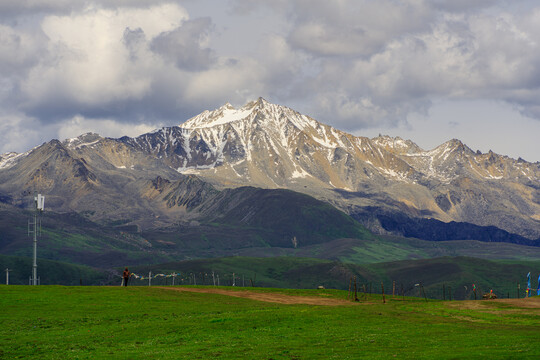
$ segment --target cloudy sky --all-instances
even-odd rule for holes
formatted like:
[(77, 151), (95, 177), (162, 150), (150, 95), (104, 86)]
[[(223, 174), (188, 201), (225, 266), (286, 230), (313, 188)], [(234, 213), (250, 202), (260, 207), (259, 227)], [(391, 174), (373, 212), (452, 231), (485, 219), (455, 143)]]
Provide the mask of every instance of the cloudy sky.
[(291, 107), (318, 120), (354, 134), (372, 137), (380, 133), (411, 139), (427, 150), (453, 138), (459, 138), (474, 150), (495, 152), (530, 161), (540, 161), (540, 4), (535, 0), (255, 0), (1, 0), (0, 5), (0, 153), (11, 151), (22, 152), (53, 138), (64, 139), (90, 131), (106, 136), (138, 135), (158, 127), (176, 125), (205, 110), (217, 108), (227, 102), (240, 106), (260, 96), (272, 102)]

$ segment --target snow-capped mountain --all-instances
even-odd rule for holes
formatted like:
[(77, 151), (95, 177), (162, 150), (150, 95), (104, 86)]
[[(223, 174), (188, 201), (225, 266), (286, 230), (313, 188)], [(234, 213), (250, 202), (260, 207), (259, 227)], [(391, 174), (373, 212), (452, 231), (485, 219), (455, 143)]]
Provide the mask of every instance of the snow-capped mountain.
[[(91, 187), (112, 188), (121, 193), (128, 189), (148, 200), (148, 182), (158, 176), (173, 182), (186, 175), (193, 175), (220, 188), (249, 185), (267, 188), (286, 188), (306, 193), (332, 203), (352, 214), (402, 213), (412, 217), (434, 218), (445, 222), (460, 221), (485, 226), (490, 224), (536, 240), (540, 235), (540, 164), (516, 160), (490, 152), (486, 154), (473, 151), (458, 140), (451, 140), (432, 150), (424, 150), (409, 140), (381, 136), (372, 139), (354, 136), (326, 125), (286, 107), (270, 103), (260, 98), (237, 109), (228, 103), (213, 111), (206, 111), (178, 126), (164, 128), (133, 138), (110, 139), (88, 134), (59, 143), (73, 168), (86, 177)], [(44, 178), (45, 171), (39, 167), (32, 172), (21, 172), (22, 164), (40, 151), (41, 147), (23, 155), (12, 154), (0, 156), (0, 181), (9, 173), (22, 178), (17, 182), (53, 188), (57, 180)], [(376, 229), (372, 218), (364, 222)], [(9, 186), (0, 186), (0, 192), (8, 190)]]
[(152, 154), (179, 172), (211, 177), (214, 182), (240, 185), (246, 183), (267, 187), (293, 187), (297, 184), (305, 182), (323, 187), (356, 190), (360, 178), (388, 177), (407, 178), (413, 175), (410, 166), (390, 151), (385, 150), (367, 138), (356, 137), (318, 122), (289, 108), (269, 103), (261, 98), (238, 109), (227, 104), (216, 110), (204, 112), (177, 127), (165, 128), (134, 138), (120, 139), (130, 146)]

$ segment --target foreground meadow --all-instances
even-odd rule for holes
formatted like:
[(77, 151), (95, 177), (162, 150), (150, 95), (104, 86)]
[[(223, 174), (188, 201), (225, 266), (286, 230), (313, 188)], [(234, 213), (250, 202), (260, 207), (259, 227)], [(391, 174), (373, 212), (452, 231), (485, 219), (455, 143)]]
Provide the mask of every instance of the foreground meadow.
[[(513, 358), (540, 359), (540, 311), (538, 298), (507, 301), (446, 302), (388, 296), (385, 305), (379, 296), (363, 299), (358, 303), (346, 302), (347, 292), (327, 290), (294, 290), (229, 288), (221, 287), (220, 291), (239, 290), (251, 293), (256, 292), (259, 299), (285, 299), (285, 303), (266, 302), (247, 298), (207, 292), (177, 291), (188, 288), (127, 287), (0, 286), (0, 358), (71, 359), (208, 359), (212, 358), (285, 359), (431, 358), (448, 359)], [(212, 291), (212, 287), (197, 287), (198, 290)], [(321, 298), (326, 305), (316, 305)]]

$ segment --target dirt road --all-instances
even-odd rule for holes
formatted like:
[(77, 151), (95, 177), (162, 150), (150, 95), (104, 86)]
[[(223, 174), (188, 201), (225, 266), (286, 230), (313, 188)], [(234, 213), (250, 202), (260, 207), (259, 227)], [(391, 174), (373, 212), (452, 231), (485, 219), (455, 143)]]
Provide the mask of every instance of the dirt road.
[(303, 304), (312, 305), (335, 306), (349, 306), (357, 304), (346, 300), (332, 298), (318, 297), (295, 296), (276, 293), (267, 293), (247, 291), (242, 291), (211, 288), (195, 288), (173, 287), (160, 287), (158, 288), (174, 291), (187, 292), (206, 293), (219, 294), (229, 296), (244, 298), (260, 301), (283, 304)]
[[(343, 299), (327, 298), (322, 296), (318, 297), (298, 296), (276, 293), (267, 293), (242, 290), (233, 290), (213, 288), (197, 288), (175, 287), (159, 287), (157, 288), (173, 291), (220, 294), (223, 295), (250, 299), (260, 301), (283, 304), (301, 304), (331, 306), (343, 306), (368, 305), (373, 303), (365, 302), (356, 303)], [(517, 308), (528, 309), (540, 309), (540, 297), (521, 299), (506, 299), (488, 300), (466, 301), (445, 302), (446, 306), (464, 309), (485, 309), (495, 307), (495, 303), (505, 303)]]
[(501, 303), (511, 305), (512, 307), (526, 309), (540, 309), (540, 297), (529, 297), (531, 298), (513, 299), (503, 299), (485, 300), (481, 300), (471, 301), (473, 300), (451, 302), (445, 303), (449, 306), (456, 307), (462, 309), (480, 309), (484, 308), (496, 307), (496, 303)]

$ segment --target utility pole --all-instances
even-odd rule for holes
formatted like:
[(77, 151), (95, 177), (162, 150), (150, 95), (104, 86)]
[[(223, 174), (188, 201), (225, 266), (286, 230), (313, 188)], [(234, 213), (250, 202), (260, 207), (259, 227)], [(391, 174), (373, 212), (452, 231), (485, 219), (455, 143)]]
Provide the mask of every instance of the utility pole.
[(9, 285), (9, 272), (13, 270), (9, 270), (8, 268), (5, 269), (6, 273), (6, 285)]
[(38, 285), (37, 268), (37, 242), (38, 230), (41, 234), (41, 221), (40, 216), (44, 209), (44, 202), (45, 198), (43, 195), (35, 193), (34, 196), (34, 201), (35, 209), (33, 217), (33, 222), (29, 222), (29, 227), (28, 232), (33, 234), (33, 265), (32, 272), (31, 285)]

